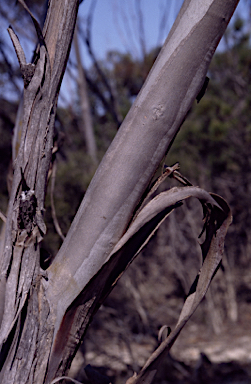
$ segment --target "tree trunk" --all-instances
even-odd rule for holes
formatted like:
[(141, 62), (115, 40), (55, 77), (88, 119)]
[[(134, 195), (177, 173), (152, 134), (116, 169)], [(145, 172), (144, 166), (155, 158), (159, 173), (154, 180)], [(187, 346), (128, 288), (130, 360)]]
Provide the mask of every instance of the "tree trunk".
[[(78, 0), (55, 1), (51, 0), (43, 31), (31, 13), (31, 17), (37, 32), (39, 42), (33, 64), (27, 64), (22, 48), (14, 32), (9, 28), (9, 32), (15, 48), (24, 80), (24, 86), (23, 97), (15, 130), (21, 137), (17, 154), (13, 161), (14, 172), (6, 225), (4, 251), (1, 257), (1, 305), (4, 309), (1, 326), (0, 343), (2, 348), (0, 361), (1, 367), (0, 382), (7, 383), (43, 383), (45, 378), (53, 331), (53, 319), (50, 325), (46, 324), (49, 308), (42, 291), (41, 280), (39, 244), (46, 230), (43, 217), (45, 194), (53, 144), (54, 124), (58, 94), (68, 57), (75, 25), (78, 7)], [(27, 10), (25, 3), (20, 1)]]
[[(100, 165), (91, 183), (63, 244), (44, 277), (39, 268), (39, 243), (45, 231), (42, 218), (48, 170), (50, 164), (55, 112), (58, 92), (68, 56), (76, 19), (78, 0), (51, 0), (42, 36), (35, 21), (40, 44), (37, 50), (35, 66), (26, 66), (19, 44), (14, 34), (10, 32), (17, 52), (25, 82), (23, 100), (22, 133), (21, 145), (14, 163), (14, 175), (8, 211), (4, 252), (1, 261), (1, 272), (2, 304), (4, 308), (0, 338), (2, 347), (0, 363), (2, 367), (0, 381), (4, 383), (50, 383), (53, 378), (66, 372), (93, 316), (124, 270), (146, 241), (151, 231), (185, 198), (190, 196), (189, 187), (181, 192), (177, 189), (168, 199), (168, 205), (159, 210), (156, 224), (153, 212), (138, 228), (138, 222), (143, 219), (143, 210), (132, 219), (138, 205), (156, 169), (169, 148), (194, 100), (202, 88), (207, 70), (213, 54), (238, 2), (237, 0), (185, 0), (183, 6), (147, 80)], [(192, 187), (192, 193), (202, 200), (207, 199), (213, 206), (213, 199), (202, 191)], [(177, 192), (177, 199), (171, 200)], [(31, 214), (27, 215), (27, 206)]]
[(87, 86), (84, 71), (81, 60), (81, 57), (79, 49), (79, 43), (77, 27), (74, 36), (74, 46), (77, 63), (78, 77), (77, 84), (78, 82), (78, 89), (80, 105), (82, 126), (81, 126), (84, 136), (86, 144), (87, 152), (90, 156), (92, 160), (94, 165), (97, 165), (97, 151), (94, 133), (91, 113), (88, 95), (87, 90)]

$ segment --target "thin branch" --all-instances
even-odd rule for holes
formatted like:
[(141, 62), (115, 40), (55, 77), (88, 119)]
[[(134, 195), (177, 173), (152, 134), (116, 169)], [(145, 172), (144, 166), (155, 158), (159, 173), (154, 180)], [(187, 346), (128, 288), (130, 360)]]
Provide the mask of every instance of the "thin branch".
[(101, 68), (95, 55), (92, 48), (91, 37), (91, 26), (94, 7), (92, 7), (92, 12), (90, 11), (88, 16), (87, 23), (86, 31), (84, 33), (83, 29), (79, 28), (79, 33), (87, 48), (90, 56), (93, 61), (93, 64), (99, 76), (101, 81), (108, 92), (109, 98), (109, 103), (106, 99), (106, 104), (110, 104), (109, 110), (113, 110), (112, 115), (114, 118), (117, 124), (120, 125), (121, 121), (119, 121), (118, 112), (117, 114), (115, 103), (115, 99), (113, 94), (112, 89), (106, 76), (104, 72)]
[(56, 212), (54, 201), (54, 191), (55, 187), (56, 171), (57, 166), (56, 165), (56, 160), (55, 160), (52, 167), (51, 182), (50, 196), (51, 204), (52, 219), (53, 219), (54, 226), (56, 230), (56, 231), (62, 240), (66, 239), (65, 238), (60, 227), (57, 217)]
[[(117, 30), (123, 46), (127, 52), (132, 52), (134, 56), (138, 57), (139, 53), (137, 41), (135, 41), (135, 35), (134, 31), (135, 27), (130, 24), (135, 24), (135, 14), (132, 15), (133, 5), (132, 1), (128, 2), (128, 1), (124, 3), (127, 4), (130, 11), (129, 12), (124, 9), (126, 7), (119, 7), (116, 0), (113, 0), (113, 16), (114, 24)], [(128, 13), (130, 14), (130, 18), (128, 18)], [(131, 22), (132, 18), (134, 21), (134, 23)]]
[(107, 112), (111, 115), (118, 127), (119, 127), (121, 123), (120, 119), (119, 119), (116, 111), (114, 108), (113, 104), (108, 101), (104, 96), (97, 85), (95, 81), (93, 81), (86, 73), (86, 82), (87, 82), (89, 86), (91, 91), (99, 98), (103, 105), (103, 106)]
[(54, 384), (62, 380), (65, 380), (73, 382), (75, 384), (83, 384), (83, 383), (76, 380), (67, 376), (61, 376), (54, 379), (54, 380), (50, 382), (50, 384)]
[(0, 209), (0, 217), (5, 224), (6, 222), (6, 217), (2, 211)]
[(136, 0), (135, 4), (137, 15), (137, 20), (139, 36), (139, 41), (141, 49), (142, 58), (144, 58), (146, 54), (146, 40), (144, 26), (143, 14), (141, 4), (141, 0)]
[(87, 87), (85, 73), (82, 65), (80, 51), (79, 47), (78, 32), (78, 27), (77, 29), (78, 24), (76, 24), (76, 28), (73, 41), (74, 43), (75, 54), (77, 63), (78, 77), (78, 81), (77, 81), (79, 97), (80, 101), (81, 120), (81, 130), (84, 134), (86, 144), (87, 152), (90, 156), (95, 166), (98, 162), (97, 157), (97, 150), (94, 133), (90, 105), (87, 91)]
[(17, 36), (11, 26), (7, 29), (13, 44), (18, 60), (20, 67), (25, 66), (26, 64), (26, 60), (24, 52), (19, 40)]

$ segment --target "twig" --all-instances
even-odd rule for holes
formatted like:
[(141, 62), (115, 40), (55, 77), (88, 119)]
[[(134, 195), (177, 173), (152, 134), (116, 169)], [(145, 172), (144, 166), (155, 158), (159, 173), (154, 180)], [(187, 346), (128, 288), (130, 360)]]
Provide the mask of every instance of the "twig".
[(52, 167), (51, 182), (51, 186), (50, 195), (51, 205), (52, 217), (55, 228), (58, 234), (63, 241), (65, 238), (60, 227), (57, 217), (56, 212), (54, 201), (54, 193), (56, 174), (56, 160), (55, 160)]
[(52, 380), (50, 384), (54, 384), (60, 381), (61, 380), (68, 380), (76, 384), (83, 384), (83, 383), (76, 380), (72, 378), (66, 376), (63, 376), (55, 378), (53, 381)]
[(6, 222), (6, 217), (4, 213), (0, 210), (0, 217), (5, 224)]

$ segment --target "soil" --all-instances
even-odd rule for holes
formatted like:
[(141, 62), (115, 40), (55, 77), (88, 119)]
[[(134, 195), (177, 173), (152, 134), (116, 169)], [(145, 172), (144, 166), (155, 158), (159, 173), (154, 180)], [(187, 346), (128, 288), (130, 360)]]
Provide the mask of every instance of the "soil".
[[(203, 383), (226, 384), (246, 384), (251, 383), (251, 329), (250, 325), (251, 307), (248, 303), (239, 306), (244, 314), (235, 324), (227, 323), (219, 334), (213, 333), (210, 327), (196, 323), (197, 318), (192, 319), (185, 327), (171, 350), (170, 354), (160, 368), (153, 383), (165, 384), (174, 383), (195, 384)], [(126, 335), (110, 333), (100, 329), (94, 324), (84, 346), (78, 353), (72, 365), (70, 375), (83, 382), (90, 383), (86, 378), (84, 368), (88, 363), (96, 370), (108, 377), (111, 382), (117, 384), (125, 383), (127, 379), (133, 375), (134, 371), (138, 372), (157, 345), (156, 337), (145, 334), (135, 334), (127, 339)]]

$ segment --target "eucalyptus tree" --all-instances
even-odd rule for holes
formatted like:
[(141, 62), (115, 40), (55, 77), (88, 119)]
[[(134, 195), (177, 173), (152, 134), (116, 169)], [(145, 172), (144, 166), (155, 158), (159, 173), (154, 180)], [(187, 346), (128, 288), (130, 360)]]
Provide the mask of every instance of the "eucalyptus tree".
[[(9, 31), (17, 56), (24, 82), (23, 96), (20, 102), (13, 140), (13, 177), (5, 228), (5, 238), (1, 260), (1, 296), (0, 300), (1, 316), (0, 342), (1, 346), (1, 383), (53, 383), (55, 378), (66, 374), (75, 353), (94, 315), (119, 278), (164, 219), (186, 199), (195, 196), (203, 206), (205, 239), (202, 245), (203, 264), (191, 288), (176, 326), (149, 358), (142, 370), (131, 378), (130, 382), (151, 382), (161, 361), (171, 347), (181, 330), (204, 296), (211, 280), (220, 263), (223, 251), (224, 237), (231, 220), (231, 215), (227, 203), (221, 198), (191, 185), (179, 173), (176, 166), (167, 167), (151, 188), (149, 185), (155, 172), (171, 145), (196, 97), (202, 97), (207, 69), (215, 50), (237, 5), (238, 0), (185, 0), (183, 5), (160, 53), (144, 85), (97, 170), (62, 245), (50, 266), (45, 271), (40, 268), (40, 243), (47, 229), (43, 219), (45, 195), (52, 155), (54, 124), (58, 95), (72, 40), (78, 9), (78, 0), (50, 1), (43, 30), (23, 0), (19, 0), (30, 16), (36, 30), (38, 43), (32, 64), (27, 62), (17, 36), (10, 26)], [(170, 174), (182, 182), (184, 187), (176, 187), (152, 197), (162, 180)]]

